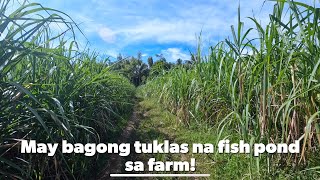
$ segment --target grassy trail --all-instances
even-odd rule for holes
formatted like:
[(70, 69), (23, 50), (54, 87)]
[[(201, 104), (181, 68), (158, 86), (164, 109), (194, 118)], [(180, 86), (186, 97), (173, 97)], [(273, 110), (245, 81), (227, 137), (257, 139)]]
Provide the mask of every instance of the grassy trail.
[[(141, 120), (137, 129), (135, 133), (134, 139), (145, 143), (149, 143), (156, 139), (161, 144), (164, 140), (168, 140), (172, 143), (182, 144), (183, 143), (187, 143), (190, 145), (194, 142), (204, 142), (199, 139), (206, 140), (210, 140), (208, 135), (207, 137), (202, 133), (197, 130), (191, 130), (185, 127), (181, 126), (177, 117), (164, 108), (156, 100), (152, 99), (145, 98), (140, 101), (138, 106), (139, 108), (139, 114), (141, 114)], [(211, 172), (210, 168), (212, 168), (213, 162), (209, 156), (205, 155), (195, 155), (190, 153), (184, 154), (142, 154), (131, 156), (131, 161), (141, 161), (145, 163), (145, 167), (148, 167), (146, 163), (150, 158), (154, 158), (158, 161), (190, 161), (190, 158), (196, 158), (197, 164), (196, 171), (192, 172), (184, 172), (187, 173), (206, 173)], [(169, 179), (199, 179), (197, 178), (166, 178)], [(176, 172), (165, 172), (174, 174), (178, 172)], [(153, 178), (156, 179), (166, 179), (164, 178)], [(207, 179), (205, 178), (199, 178), (202, 179)]]
[[(127, 157), (122, 157), (117, 154), (112, 154), (109, 161), (106, 166), (99, 174), (99, 179), (110, 179), (110, 174), (117, 173), (130, 173), (124, 171), (126, 161), (142, 161), (145, 165), (147, 171), (147, 164), (148, 159), (152, 158), (156, 158), (157, 161), (189, 161), (192, 157), (188, 154), (138, 154), (134, 153), (134, 149), (133, 144), (135, 141), (139, 141), (143, 143), (149, 143), (154, 140), (158, 140), (159, 142), (163, 142), (163, 140), (168, 140), (172, 143), (176, 143), (180, 144), (185, 142), (190, 144), (193, 139), (189, 139), (186, 132), (183, 132), (184, 129), (180, 127), (176, 128), (180, 125), (177, 123), (174, 127), (171, 123), (176, 121), (176, 116), (175, 116), (163, 108), (153, 100), (138, 98), (131, 117), (130, 118), (127, 125), (124, 129), (121, 135), (118, 139), (118, 143), (131, 143), (131, 154)], [(212, 162), (206, 155), (201, 155), (204, 157), (200, 158), (202, 162), (207, 159), (207, 164), (204, 164), (204, 168), (200, 166), (201, 171), (196, 171), (192, 173), (205, 173), (206, 169), (210, 166), (210, 162)], [(189, 141), (187, 142), (187, 138)], [(145, 173), (148, 171), (143, 172)]]

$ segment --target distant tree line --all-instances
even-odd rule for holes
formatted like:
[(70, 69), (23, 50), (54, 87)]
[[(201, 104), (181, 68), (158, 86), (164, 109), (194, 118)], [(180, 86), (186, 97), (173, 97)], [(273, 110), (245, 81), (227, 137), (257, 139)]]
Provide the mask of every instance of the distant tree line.
[(157, 60), (154, 61), (153, 57), (150, 56), (147, 60), (147, 63), (143, 62), (141, 52), (139, 52), (136, 57), (132, 56), (127, 57), (123, 57), (120, 53), (118, 56), (116, 60), (116, 61), (110, 63), (111, 65), (111, 69), (120, 73), (130, 80), (135, 86), (138, 86), (145, 83), (148, 78), (153, 78), (157, 76), (161, 75), (173, 68), (178, 66), (191, 67), (194, 61), (191, 54), (191, 60), (187, 60), (177, 59), (176, 63), (168, 62), (167, 61), (165, 57), (161, 54), (157, 54), (156, 56)]

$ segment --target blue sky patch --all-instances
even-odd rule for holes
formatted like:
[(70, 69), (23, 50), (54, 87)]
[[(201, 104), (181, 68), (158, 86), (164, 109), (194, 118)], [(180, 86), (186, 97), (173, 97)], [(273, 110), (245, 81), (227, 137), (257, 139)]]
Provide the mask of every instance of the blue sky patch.
[[(97, 51), (102, 55), (107, 55), (115, 58), (120, 52), (124, 56), (136, 55), (139, 51), (143, 54), (143, 58), (146, 59), (150, 56), (155, 57), (156, 54), (163, 54), (168, 61), (175, 62), (177, 58), (186, 59), (190, 58), (190, 51), (195, 53), (197, 44), (197, 38), (201, 31), (203, 47), (207, 47), (227, 38), (230, 34), (230, 25), (237, 25), (237, 13), (239, 1), (235, 0), (201, 0), (197, 1), (189, 0), (176, 0), (172, 1), (154, 0), (143, 1), (139, 0), (128, 0), (124, 1), (114, 0), (56, 0), (52, 1), (44, 0), (33, 0), (40, 3), (44, 6), (60, 10), (70, 15), (80, 26), (90, 44), (90, 48)], [(241, 0), (241, 19), (245, 24), (245, 28), (254, 27), (254, 24), (246, 17), (251, 16), (255, 16), (262, 24), (266, 24), (269, 20), (268, 14), (272, 12), (274, 2), (259, 0)], [(86, 38), (79, 38), (80, 43), (85, 44)], [(306, 2), (313, 2), (309, 0)]]

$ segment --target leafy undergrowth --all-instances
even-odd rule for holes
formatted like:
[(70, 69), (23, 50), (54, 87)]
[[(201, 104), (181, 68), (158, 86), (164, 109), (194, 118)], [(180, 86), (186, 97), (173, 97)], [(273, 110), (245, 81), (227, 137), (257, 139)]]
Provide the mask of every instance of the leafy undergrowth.
[[(151, 142), (154, 140), (161, 142), (164, 140), (168, 140), (172, 143), (176, 143), (180, 144), (185, 143), (189, 143), (189, 153), (185, 154), (150, 154), (136, 155), (135, 157), (131, 157), (133, 160), (147, 162), (149, 158), (156, 158), (157, 161), (190, 161), (190, 158), (196, 158), (196, 171), (191, 173), (207, 174), (211, 174), (210, 178), (202, 178), (205, 179), (316, 179), (320, 178), (319, 174), (314, 171), (306, 171), (290, 168), (280, 168), (281, 165), (273, 159), (268, 161), (267, 155), (260, 156), (259, 159), (251, 157), (251, 155), (237, 154), (193, 154), (190, 151), (192, 143), (210, 143), (215, 144), (219, 140), (217, 131), (215, 127), (209, 129), (204, 126), (192, 127), (183, 126), (179, 121), (177, 117), (161, 106), (156, 100), (150, 99), (145, 99), (139, 102), (140, 108), (140, 112), (143, 116), (140, 124), (137, 130), (135, 139), (145, 142)], [(227, 137), (232, 142), (239, 142), (240, 139), (239, 134), (226, 129), (220, 137)], [(266, 164), (270, 164), (269, 168)]]

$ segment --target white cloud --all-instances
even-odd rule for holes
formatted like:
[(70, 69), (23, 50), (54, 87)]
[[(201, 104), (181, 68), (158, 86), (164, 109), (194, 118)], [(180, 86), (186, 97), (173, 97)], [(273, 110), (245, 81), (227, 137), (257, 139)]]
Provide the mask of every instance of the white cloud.
[(105, 42), (109, 43), (111, 43), (115, 42), (116, 36), (115, 32), (114, 32), (110, 29), (106, 27), (103, 27), (99, 29), (98, 32), (98, 33), (101, 39), (102, 38)]
[(176, 62), (177, 59), (188, 60), (190, 59), (190, 55), (189, 55), (184, 52), (179, 48), (167, 48), (169, 49), (163, 50), (161, 52), (166, 59), (170, 62)]
[(145, 40), (154, 40), (159, 43), (178, 42), (190, 43), (191, 45), (196, 39), (195, 32), (197, 32), (197, 29), (192, 22), (181, 20), (171, 20), (171, 21), (156, 19), (146, 20), (130, 27), (127, 27), (119, 30), (118, 33), (124, 35), (125, 39), (130, 42), (135, 42)]
[[(107, 48), (110, 55), (115, 56), (118, 52), (135, 51), (131, 49), (143, 49), (152, 48), (156, 46), (164, 47), (163, 54), (166, 54), (168, 60), (175, 61), (179, 58), (184, 59), (190, 59), (189, 55), (178, 48), (165, 48), (170, 47), (178, 47), (177, 43), (186, 46), (196, 46), (197, 41), (197, 37), (202, 31), (202, 38), (204, 47), (208, 47), (208, 44), (213, 45), (218, 41), (223, 40), (229, 36), (232, 39), (230, 28), (231, 24), (237, 26), (237, 13), (239, 1), (231, 0), (220, 1), (218, 0), (200, 0), (196, 2), (192, 1), (178, 0), (164, 3), (159, 0), (151, 0), (147, 1), (129, 0), (125, 2), (114, 0), (107, 0), (103, 1), (95, 0), (86, 1), (82, 0), (71, 0), (75, 10), (71, 11), (72, 17), (78, 22), (83, 23), (79, 25), (93, 45), (99, 48)], [(246, 17), (251, 17), (254, 15), (264, 28), (269, 20), (269, 15), (272, 11), (274, 2), (262, 0), (240, 0), (241, 10), (241, 19), (245, 24), (244, 30), (250, 27), (255, 27), (254, 23)], [(247, 38), (252, 38), (257, 37), (256, 31), (252, 31)], [(104, 44), (95, 41), (97, 36), (103, 40)], [(146, 51), (150, 54), (160, 53), (159, 52)], [(147, 41), (150, 46), (145, 46)], [(314, 1), (312, 0), (303, 0), (306, 1)]]
[[(138, 13), (135, 15), (141, 18), (135, 19), (134, 23), (129, 23), (115, 31), (124, 36), (124, 41), (128, 43), (137, 42), (147, 40), (153, 40), (159, 43), (169, 43), (173, 42), (186, 43), (190, 45), (195, 45), (196, 41), (196, 36), (202, 32), (202, 39), (207, 40), (211, 38), (218, 38), (221, 40), (230, 35), (230, 25), (237, 25), (237, 13), (238, 3), (236, 3), (232, 0), (227, 0), (227, 2), (222, 1), (200, 2), (196, 5), (181, 2), (170, 4), (173, 7), (174, 11), (167, 11), (169, 17), (163, 17), (159, 16), (153, 17), (140, 17)], [(246, 25), (252, 25), (253, 23), (245, 17), (251, 16), (253, 12), (265, 25), (269, 16), (267, 15), (271, 6), (262, 9), (263, 0), (253, 3), (247, 0), (242, 0), (241, 4), (250, 4), (250, 6), (243, 6), (242, 10), (241, 21), (245, 21)], [(264, 10), (268, 8), (268, 12)]]
[(113, 43), (114, 43), (117, 37), (117, 35), (115, 31), (103, 24), (96, 21), (95, 20), (88, 17), (84, 16), (81, 14), (77, 14), (76, 17), (77, 19), (80, 23), (80, 28), (82, 28), (86, 34), (87, 35), (89, 35), (94, 34), (99, 36), (104, 42), (112, 44)]
[[(230, 25), (237, 25), (237, 13), (238, 3), (234, 3), (234, 0), (226, 0), (226, 2), (222, 1), (201, 1), (195, 5), (195, 4), (178, 1), (174, 3), (170, 3), (166, 5), (162, 5), (165, 9), (161, 12), (155, 11), (161, 7), (157, 7), (151, 2), (140, 2), (134, 6), (131, 1), (126, 4), (131, 7), (128, 11), (119, 11), (118, 4), (113, 1), (107, 3), (114, 8), (106, 8), (104, 15), (110, 16), (110, 19), (114, 18), (118, 20), (113, 23), (113, 20), (107, 21), (108, 24), (112, 24), (113, 31), (106, 31), (102, 34), (107, 34), (106, 36), (99, 33), (100, 37), (105, 41), (109, 43), (114, 42), (116, 35), (118, 44), (123, 47), (144, 41), (153, 41), (157, 43), (170, 43), (174, 42), (181, 43), (185, 43), (189, 45), (196, 45), (197, 37), (202, 31), (202, 38), (205, 42), (211, 39), (215, 42), (227, 38), (230, 34)], [(253, 14), (266, 25), (268, 14), (273, 6), (268, 6), (272, 3), (267, 3), (266, 7), (261, 7), (264, 0), (260, 0), (253, 2), (246, 0), (241, 0), (241, 20), (245, 21), (246, 27), (254, 25), (247, 17)], [(152, 7), (153, 11), (150, 13), (148, 8), (140, 10), (143, 7)], [(99, 7), (106, 6), (107, 4), (101, 3)], [(89, 26), (89, 30), (91, 28), (97, 27), (97, 25)], [(250, 4), (250, 6), (246, 6), (245, 4)]]
[(112, 58), (116, 58), (118, 56), (119, 52), (115, 49), (109, 49), (105, 51), (105, 54), (112, 57)]

